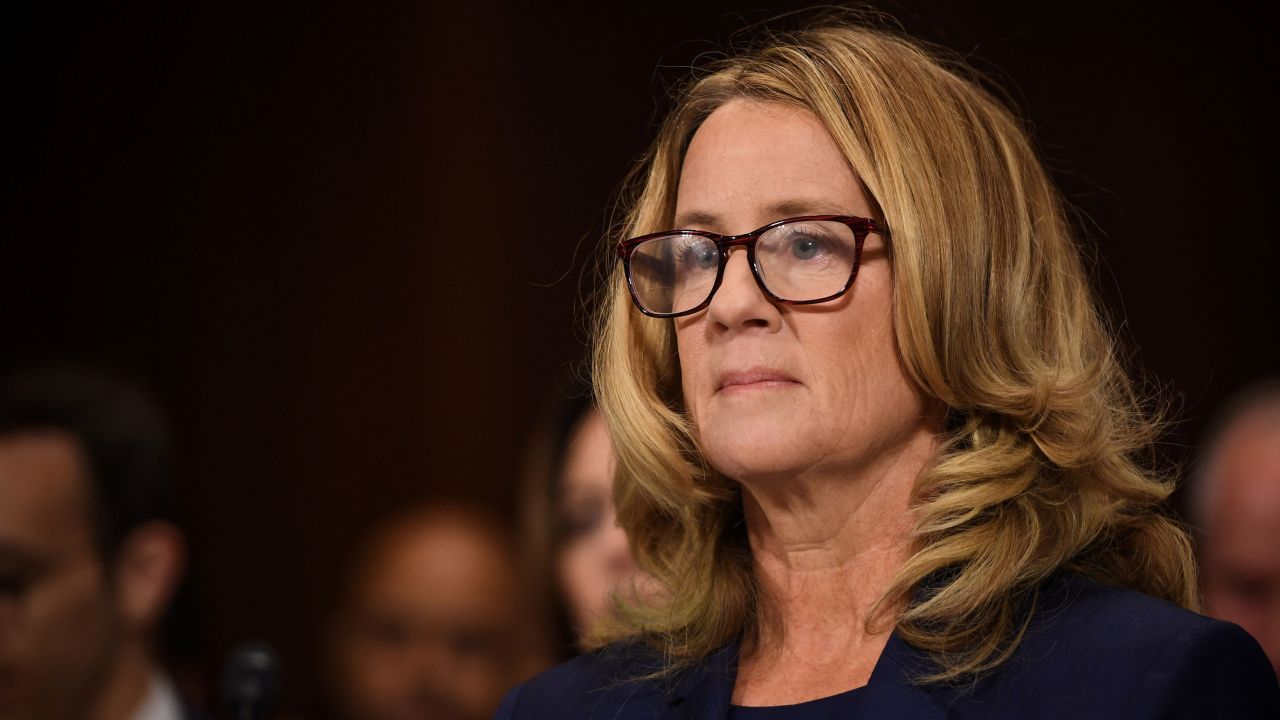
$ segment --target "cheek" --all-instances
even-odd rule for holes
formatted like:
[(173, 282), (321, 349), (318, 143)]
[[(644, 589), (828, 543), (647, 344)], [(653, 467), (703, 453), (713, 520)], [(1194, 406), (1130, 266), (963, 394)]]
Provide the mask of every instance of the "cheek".
[(411, 684), (410, 678), (412, 665), (403, 657), (404, 653), (362, 632), (359, 636), (350, 638), (343, 654), (344, 681), (352, 703), (364, 711), (370, 706), (376, 707), (394, 701), (405, 693), (403, 688)]
[(608, 588), (605, 570), (599, 557), (597, 533), (564, 547), (558, 565), (558, 575), (563, 594), (570, 607), (575, 623), (580, 627), (587, 627), (601, 611), (608, 598)]
[(808, 385), (813, 390), (814, 410), (834, 425), (845, 425), (849, 419), (856, 418), (879, 391), (886, 358), (881, 346), (883, 339), (875, 318), (851, 312), (824, 314), (799, 314), (791, 319), (802, 370)]
[(867, 284), (863, 295), (854, 298), (850, 306), (831, 313), (794, 312), (791, 321), (800, 353), (811, 381), (810, 403), (794, 419), (793, 427), (800, 430), (792, 442), (815, 462), (863, 462), (909, 437), (927, 413), (922, 398), (903, 370), (896, 343), (888, 285)]
[(6, 661), (15, 661), (20, 673), (28, 675), (33, 691), (51, 701), (55, 698), (81, 698), (110, 661), (118, 638), (112, 611), (113, 605), (97, 564), (87, 558), (61, 570), (31, 589), (24, 603), (21, 621), (13, 628), (12, 643), (6, 639)]
[(688, 318), (679, 318), (676, 327), (677, 352), (680, 366), (682, 392), (686, 407), (696, 418), (700, 400), (709, 395), (709, 370), (706, 366), (707, 350), (705, 341), (699, 332), (700, 324), (696, 324)]
[(823, 333), (830, 341), (818, 347), (821, 354), (814, 362), (816, 371), (823, 375), (822, 382), (831, 391), (824, 394), (826, 402), (831, 405), (827, 410), (831, 418), (843, 417), (847, 424), (866, 430), (889, 417), (916, 413), (916, 394), (902, 367), (897, 348), (890, 309), (886, 301), (865, 312), (844, 314)]
[(1258, 637), (1262, 636), (1269, 610), (1278, 613), (1276, 617), (1280, 617), (1280, 602), (1273, 608), (1268, 608), (1257, 600), (1227, 589), (1221, 589), (1210, 593), (1206, 599), (1210, 611), (1216, 616), (1241, 625), (1245, 630)]

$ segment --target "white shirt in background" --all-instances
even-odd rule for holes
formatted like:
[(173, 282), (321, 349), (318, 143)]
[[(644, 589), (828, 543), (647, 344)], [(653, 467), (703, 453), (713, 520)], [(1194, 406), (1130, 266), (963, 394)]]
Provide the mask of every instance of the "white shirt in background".
[(164, 674), (154, 670), (150, 676), (147, 693), (142, 704), (138, 708), (132, 716), (131, 720), (182, 720), (183, 714), (180, 700), (172, 681)]

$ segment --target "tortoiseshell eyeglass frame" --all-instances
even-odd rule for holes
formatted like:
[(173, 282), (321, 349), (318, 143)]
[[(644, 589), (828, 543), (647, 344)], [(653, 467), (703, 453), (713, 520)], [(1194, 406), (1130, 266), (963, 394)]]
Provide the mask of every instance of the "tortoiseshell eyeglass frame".
[[(653, 318), (674, 318), (697, 313), (709, 305), (721, 284), (731, 248), (742, 246), (746, 248), (751, 272), (761, 292), (773, 302), (800, 305), (816, 304), (831, 301), (845, 294), (853, 284), (860, 266), (863, 246), (867, 235), (874, 233), (889, 241), (890, 229), (883, 223), (865, 217), (836, 215), (815, 215), (789, 218), (776, 221), (748, 233), (728, 236), (706, 231), (685, 229), (656, 232), (629, 239), (618, 243), (616, 250), (623, 265), (628, 287), (633, 303), (641, 313)], [(855, 240), (855, 254), (848, 279), (837, 292), (816, 299), (794, 300), (779, 297), (769, 290), (763, 279), (756, 257), (755, 247), (758, 240), (764, 233), (788, 223), (827, 221), (843, 223), (853, 232)], [(716, 277), (706, 298), (695, 307), (677, 312), (656, 312), (644, 307), (633, 281), (631, 263), (636, 248), (647, 241), (672, 236), (702, 237), (713, 241), (719, 250), (719, 259)]]

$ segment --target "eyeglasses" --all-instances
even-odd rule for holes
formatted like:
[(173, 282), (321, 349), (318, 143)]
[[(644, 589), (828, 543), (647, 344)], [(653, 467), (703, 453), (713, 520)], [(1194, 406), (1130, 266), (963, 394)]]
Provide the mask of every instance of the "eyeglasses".
[(617, 251), (623, 264), (631, 296), (639, 311), (651, 317), (668, 318), (692, 314), (707, 307), (721, 283), (731, 248), (745, 246), (748, 262), (756, 282), (766, 296), (777, 303), (814, 304), (837, 299), (851, 287), (857, 272), (866, 235), (876, 233), (888, 240), (890, 229), (874, 220), (852, 216), (822, 215), (782, 219), (746, 234), (729, 236), (698, 230), (675, 230), (649, 234), (618, 243)]

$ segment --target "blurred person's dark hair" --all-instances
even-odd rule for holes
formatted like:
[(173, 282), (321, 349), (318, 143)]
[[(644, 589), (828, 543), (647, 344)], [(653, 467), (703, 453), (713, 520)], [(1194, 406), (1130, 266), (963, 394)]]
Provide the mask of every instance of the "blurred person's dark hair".
[(543, 630), (551, 661), (559, 663), (579, 653), (579, 638), (572, 621), (563, 589), (556, 579), (553, 560), (568, 531), (557, 508), (560, 494), (560, 482), (573, 433), (594, 406), (591, 389), (581, 368), (571, 366), (557, 378), (546, 398), (530, 433), (524, 457), (521, 504), (522, 567), (535, 615)]
[(82, 453), (92, 500), (95, 537), (104, 560), (112, 560), (130, 530), (148, 521), (167, 518), (169, 439), (165, 423), (155, 401), (135, 382), (84, 366), (61, 362), (26, 366), (8, 371), (0, 381), (0, 437), (43, 431), (61, 431), (71, 436)]

